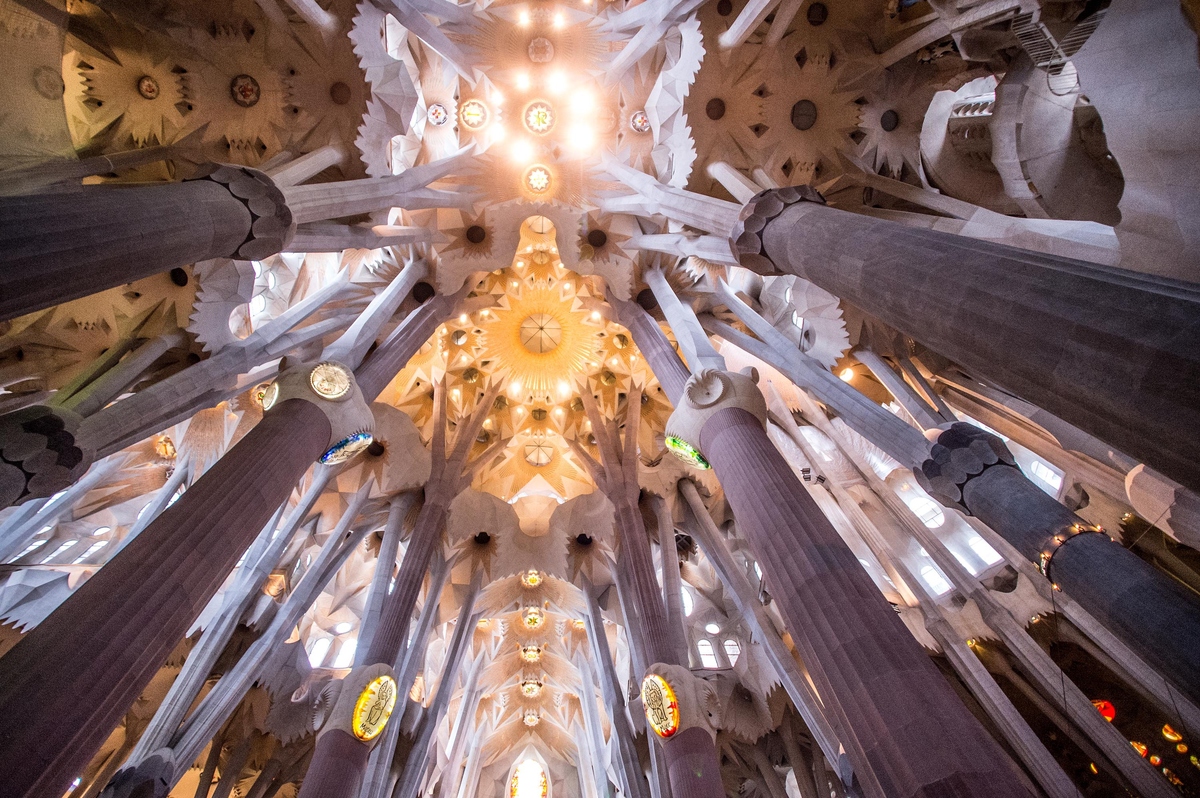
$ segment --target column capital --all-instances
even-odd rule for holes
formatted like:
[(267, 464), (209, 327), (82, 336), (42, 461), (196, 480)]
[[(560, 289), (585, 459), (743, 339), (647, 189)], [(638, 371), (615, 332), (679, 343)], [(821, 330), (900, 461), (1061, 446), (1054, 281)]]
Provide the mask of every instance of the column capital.
[(735, 252), (742, 265), (759, 274), (777, 272), (777, 268), (766, 253), (762, 238), (762, 232), (770, 221), (778, 217), (790, 206), (803, 201), (825, 204), (825, 198), (812, 187), (808, 185), (765, 190), (752, 197), (743, 207), (731, 234)]
[(303, 363), (286, 369), (266, 389), (263, 399), (264, 411), (289, 399), (300, 399), (317, 406), (329, 421), (331, 432), (326, 452), (319, 458), (322, 464), (335, 464), (347, 461), (371, 445), (373, 439), (374, 417), (356, 381), (354, 372), (347, 366), (331, 359), (314, 363)]
[(929, 457), (913, 470), (918, 483), (927, 492), (945, 506), (958, 509), (969, 515), (974, 515), (964, 500), (964, 491), (970, 481), (981, 476), (989, 469), (995, 467), (1018, 468), (1013, 455), (999, 436), (964, 422), (956, 422), (927, 432), (927, 436), (936, 435), (931, 445)]
[(666, 423), (667, 446), (675, 454), (691, 464), (707, 469), (710, 465), (701, 453), (700, 442), (704, 426), (711, 417), (723, 409), (734, 408), (745, 410), (765, 425), (767, 417), (766, 401), (757, 386), (758, 378), (757, 370), (750, 368), (738, 373), (709, 369), (703, 370), (689, 379), (674, 411)]
[(292, 212), (282, 191), (268, 175), (256, 169), (235, 165), (212, 163), (203, 166), (193, 180), (204, 180), (220, 184), (245, 207), (251, 218), (251, 228), (245, 240), (228, 257), (250, 260), (261, 259), (281, 252), (290, 242), (295, 233), (296, 227)]
[(0, 416), (0, 506), (9, 506), (33, 498), (48, 497), (72, 485), (88, 470), (94, 459), (95, 451), (79, 445), (78, 432), (83, 419), (76, 413), (65, 408), (35, 405)]

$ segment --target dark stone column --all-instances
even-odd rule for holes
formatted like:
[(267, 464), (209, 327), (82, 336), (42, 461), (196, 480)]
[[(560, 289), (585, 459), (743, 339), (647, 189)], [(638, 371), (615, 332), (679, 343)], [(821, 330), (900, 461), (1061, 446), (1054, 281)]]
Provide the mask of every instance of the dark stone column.
[(6, 798), (62, 795), (161, 666), (255, 536), (292, 489), (300, 475), (327, 449), (331, 426), (320, 408), (306, 400), (287, 400), (276, 407), (169, 508), (0, 660), (0, 794)]
[(956, 423), (940, 434), (927, 461), (914, 471), (923, 488), (944, 504), (978, 518), (1041, 568), (1044, 574), (1099, 621), (1172, 680), (1194, 701), (1200, 701), (1200, 598), (1086, 522), (1028, 481), (999, 437), (965, 423)]
[(734, 232), (743, 264), (761, 273), (783, 272), (800, 275), (962, 365), (974, 375), (993, 382), (1094, 435), (1192, 489), (1200, 489), (1200, 292), (1195, 285), (900, 224), (826, 207), (817, 192), (807, 187), (763, 192), (748, 203)]
[(873, 774), (879, 785), (866, 793), (894, 798), (1029, 796), (1012, 763), (962, 703), (886, 601), (770, 441), (760, 421), (744, 409), (729, 406), (714, 413), (703, 426), (700, 447), (716, 472), (742, 532), (755, 552), (797, 648), (849, 748), (858, 774)]
[[(656, 577), (643, 518), (639, 509), (633, 501), (623, 496), (611, 497), (616, 509), (616, 523), (621, 539), (620, 567), (627, 569), (633, 584), (634, 602), (639, 616), (626, 621), (638, 624), (647, 649), (646, 656), (649, 663), (675, 664), (687, 669), (689, 662), (679, 662), (669, 629), (666, 611)], [(660, 740), (672, 794), (692, 798), (722, 798), (725, 794), (720, 778), (720, 765), (712, 736), (704, 729), (692, 727), (669, 739)]]
[(72, 485), (86, 472), (93, 462), (94, 452), (80, 446), (77, 436), (81, 419), (79, 415), (67, 409), (36, 405), (0, 416), (0, 508), (18, 504), (32, 498), (48, 497)]
[(281, 251), (295, 232), (291, 213), (280, 191), (267, 175), (251, 168), (211, 164), (203, 176), (179, 183), (132, 185), (91, 185), (60, 191), (23, 196), (0, 197), (0, 320), (8, 319), (201, 260), (220, 257), (259, 259)]

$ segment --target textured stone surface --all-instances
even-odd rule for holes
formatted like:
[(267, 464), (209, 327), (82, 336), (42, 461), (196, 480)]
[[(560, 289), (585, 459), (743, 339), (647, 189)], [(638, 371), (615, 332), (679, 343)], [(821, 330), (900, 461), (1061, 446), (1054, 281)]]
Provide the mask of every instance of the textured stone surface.
[(957, 508), (970, 515), (972, 509), (963, 501), (963, 491), (968, 481), (994, 466), (1016, 467), (1015, 460), (1001, 438), (972, 425), (959, 422), (940, 433), (930, 450), (930, 457), (913, 470), (917, 480), (923, 489), (946, 506)]
[(288, 401), (277, 406), (197, 482), (44, 621), (0, 659), (0, 773), (4, 773), (0, 794), (7, 796), (62, 795), (100, 747), (221, 584), (253, 538), (324, 448), (329, 436), (328, 422), (318, 408), (304, 401)]
[(0, 319), (11, 318), (206, 259), (221, 257), (262, 258), (282, 250), (294, 233), (293, 219), (280, 191), (266, 175), (250, 168), (214, 164), (205, 167), (200, 178), (177, 183), (80, 186), (76, 189), (24, 196), (0, 197)]
[(824, 199), (811, 185), (764, 190), (753, 197), (743, 208), (731, 235), (734, 242), (736, 252), (743, 266), (761, 274), (769, 274), (778, 271), (763, 247), (762, 233), (769, 222), (779, 217), (786, 208), (801, 201), (808, 201), (824, 204)]
[(966, 709), (879, 592), (853, 554), (799, 482), (756, 418), (742, 410), (728, 409), (712, 417), (705, 426), (702, 443), (723, 486), (738, 523), (764, 571), (768, 589), (776, 601), (799, 652), (862, 780), (873, 774), (878, 786), (864, 786), (865, 794), (902, 798), (909, 796), (1027, 796), (1013, 764)]
[[(266, 174), (258, 170), (242, 166), (218, 164), (208, 164), (195, 179), (212, 181), (223, 186), (245, 207), (251, 218), (251, 229), (235, 251), (222, 255), (247, 260), (258, 260), (280, 252), (290, 241), (295, 232), (295, 221), (282, 192)], [(211, 257), (220, 255), (216, 252)]]
[(21, 503), (32, 498), (48, 497), (70, 486), (86, 472), (93, 461), (94, 452), (80, 448), (75, 437), (81, 418), (69, 410), (40, 406), (28, 407), (0, 417), (0, 507)]
[(957, 363), (976, 378), (989, 381), (1063, 419), (1190, 488), (1200, 487), (1200, 291), (1193, 285), (864, 216), (810, 202), (794, 202), (776, 216), (768, 194), (748, 205), (740, 246), (754, 246), (749, 236), (758, 236), (763, 250), (743, 257), (743, 264), (762, 271), (764, 253), (773, 269), (802, 276)]

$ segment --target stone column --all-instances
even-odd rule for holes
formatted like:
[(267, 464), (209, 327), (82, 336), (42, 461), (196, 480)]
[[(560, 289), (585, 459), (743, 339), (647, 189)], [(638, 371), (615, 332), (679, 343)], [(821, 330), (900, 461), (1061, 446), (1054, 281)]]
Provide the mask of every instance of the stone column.
[(709, 371), (689, 381), (685, 396), (668, 423), (668, 433), (694, 445), (713, 466), (743, 534), (755, 552), (801, 656), (846, 745), (865, 795), (893, 798), (908, 796), (1020, 796), (1029, 794), (1008, 757), (966, 709), (884, 599), (847, 546), (799, 482), (764, 430), (766, 407), (756, 385), (746, 376)]
[(156, 671), (218, 588), (252, 538), (287, 495), (301, 472), (329, 447), (331, 425), (317, 404), (294, 398), (280, 404), (141, 535), (98, 572), (0, 660), (0, 771), (5, 772), (5, 793), (14, 796), (62, 795)]
[(996, 383), (1133, 456), (1193, 490), (1200, 489), (1200, 294), (1195, 285), (904, 225), (829, 208), (811, 187), (764, 191), (745, 206), (733, 234), (743, 264), (760, 273), (784, 272), (802, 276), (958, 363), (978, 377)]
[(858, 361), (865, 365), (922, 430), (937, 426), (945, 422), (917, 393), (917, 392), (878, 355), (870, 350), (862, 349), (854, 353)]
[[(458, 679), (459, 668), (470, 647), (470, 640), (479, 617), (472, 613), (482, 578), (482, 569), (477, 567), (460, 610), (448, 653), (443, 664), (441, 676), (434, 699), (424, 714), (411, 752), (393, 794), (404, 798), (418, 795), (426, 770), (432, 744), (438, 727), (443, 720)], [(464, 681), (464, 702), (468, 698), (485, 660), (484, 654), (471, 661), (470, 670)], [(333, 793), (323, 789), (310, 794), (324, 797)]]
[[(406, 645), (412, 616), (426, 572), (441, 542), (441, 536), (450, 501), (470, 483), (463, 475), (469, 453), (500, 389), (499, 382), (483, 394), (471, 416), (458, 425), (457, 437), (450, 452), (445, 451), (445, 386), (440, 382), (435, 389), (435, 407), (431, 475), (425, 489), (425, 500), (415, 525), (392, 594), (386, 598), (361, 669), (390, 668)], [(372, 747), (371, 743), (358, 740), (346, 729), (334, 729), (322, 734), (318, 741), (301, 793), (304, 798), (351, 798), (357, 795)]]
[(1022, 474), (1001, 438), (964, 423), (955, 423), (937, 437), (929, 458), (914, 472), (923, 488), (942, 503), (979, 519), (1040, 568), (1047, 578), (1175, 683), (1195, 702), (1200, 696), (1200, 599), (1038, 489)]
[(0, 197), (0, 319), (7, 319), (205, 259), (221, 257), (260, 259), (283, 250), (294, 231), (292, 215), (279, 189), (266, 174), (246, 167), (210, 164), (194, 179), (178, 183), (135, 185), (97, 185), (24, 196)]

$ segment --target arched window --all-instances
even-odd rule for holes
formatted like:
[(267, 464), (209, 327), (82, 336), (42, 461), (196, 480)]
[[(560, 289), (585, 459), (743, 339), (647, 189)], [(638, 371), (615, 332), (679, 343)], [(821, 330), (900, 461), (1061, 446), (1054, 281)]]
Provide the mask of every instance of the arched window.
[(726, 639), (723, 644), (724, 650), (731, 666), (735, 666), (741, 652), (740, 645), (737, 640), (731, 639)]
[(353, 665), (357, 644), (357, 638), (350, 638), (342, 643), (334, 660), (333, 665), (334, 668), (348, 668)]
[(323, 662), (331, 646), (331, 638), (324, 637), (317, 640), (312, 646), (309, 651), (309, 659), (311, 667), (319, 667)]
[(684, 586), (681, 590), (681, 597), (682, 609), (685, 616), (690, 616), (694, 609), (694, 600), (689, 590)]
[(920, 576), (933, 591), (937, 595), (942, 595), (950, 590), (951, 586), (939, 572), (933, 566), (927, 565), (920, 569)]
[(549, 782), (544, 769), (540, 763), (533, 759), (526, 759), (517, 766), (511, 779), (509, 793), (510, 798), (545, 798), (548, 794)]
[(697, 648), (703, 668), (715, 668), (719, 667), (719, 662), (716, 656), (712, 642), (707, 639), (700, 639), (697, 643)]
[(976, 555), (989, 565), (994, 565), (1002, 560), (1001, 555), (979, 536), (972, 536), (968, 541), (968, 545)]
[(929, 528), (939, 528), (945, 521), (945, 515), (941, 508), (931, 499), (921, 496), (913, 500), (909, 505), (914, 514)]
[(108, 541), (97, 541), (92, 544), (78, 557), (74, 561), (75, 564), (81, 563), (97, 552), (108, 544)]

